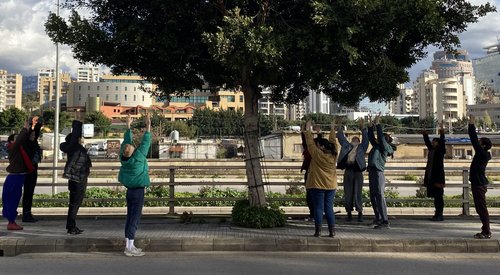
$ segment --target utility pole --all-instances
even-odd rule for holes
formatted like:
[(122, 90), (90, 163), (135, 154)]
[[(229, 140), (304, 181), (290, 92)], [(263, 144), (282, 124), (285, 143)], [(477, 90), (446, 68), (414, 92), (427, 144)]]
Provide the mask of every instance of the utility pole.
[[(59, 67), (59, 45), (56, 41), (56, 61), (55, 76), (56, 80), (55, 103), (54, 127), (53, 150), (53, 164), (52, 187), (52, 195), (56, 195), (57, 189), (56, 185), (58, 181), (58, 173), (57, 169), (58, 165), (59, 147), (59, 124), (60, 102), (60, 90)], [(57, 0), (56, 14), (59, 16), (59, 0)]]

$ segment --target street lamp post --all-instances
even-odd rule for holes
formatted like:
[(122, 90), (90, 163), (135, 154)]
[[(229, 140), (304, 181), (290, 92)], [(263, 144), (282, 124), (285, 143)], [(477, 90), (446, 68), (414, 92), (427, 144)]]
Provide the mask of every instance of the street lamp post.
[[(59, 124), (60, 102), (60, 90), (59, 67), (59, 46), (56, 41), (56, 63), (55, 76), (56, 80), (55, 103), (54, 127), (53, 150), (53, 164), (52, 187), (52, 195), (56, 195), (54, 194), (57, 193), (57, 189), (56, 185), (58, 181), (58, 175), (57, 168), (58, 164), (59, 146)], [(59, 0), (57, 0), (56, 14), (59, 16)]]

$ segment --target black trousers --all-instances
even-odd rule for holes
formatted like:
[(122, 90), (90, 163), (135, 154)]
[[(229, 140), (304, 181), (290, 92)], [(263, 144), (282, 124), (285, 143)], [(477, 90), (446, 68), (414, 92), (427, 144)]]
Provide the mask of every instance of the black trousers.
[[(314, 218), (314, 201), (312, 197), (311, 193), (309, 189), (306, 189), (306, 203), (308, 207), (309, 211), (309, 218)], [(307, 169), (304, 175), (304, 183), (308, 182), (307, 181), (307, 178), (308, 172)]]
[(431, 190), (432, 197), (434, 198), (435, 214), (435, 216), (443, 216), (444, 206), (444, 200), (443, 195), (444, 197), (444, 188), (434, 187), (429, 187)]
[(68, 211), (66, 229), (70, 230), (76, 228), (76, 217), (80, 206), (84, 198), (87, 186), (87, 178), (82, 182), (78, 182), (70, 180), (68, 181), (69, 199), (69, 207)]
[(487, 185), (471, 185), (474, 203), (476, 211), (479, 216), (482, 223), (482, 233), (485, 235), (489, 235), (491, 234), (490, 227), (489, 214), (486, 203), (486, 197), (485, 197), (487, 190)]
[(34, 191), (37, 183), (38, 171), (35, 167), (35, 170), (31, 173), (27, 174), (25, 177), (24, 187), (22, 200), (23, 214), (27, 214), (31, 213), (32, 208)]

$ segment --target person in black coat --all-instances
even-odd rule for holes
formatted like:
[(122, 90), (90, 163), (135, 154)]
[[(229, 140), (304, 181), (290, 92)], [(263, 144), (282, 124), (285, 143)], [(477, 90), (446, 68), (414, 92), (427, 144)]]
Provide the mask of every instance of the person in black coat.
[(446, 153), (444, 129), (442, 123), (439, 130), (440, 138), (434, 138), (431, 143), (426, 130), (422, 130), (423, 138), (428, 150), (428, 157), (423, 184), (426, 186), (427, 192), (427, 196), (434, 198), (435, 214), (431, 219), (433, 221), (443, 221), (444, 198), (443, 200), (445, 183), (444, 158)]
[(42, 125), (38, 117), (33, 117), (32, 121), (30, 125), (31, 129), (29, 138), (23, 146), (27, 154), (33, 165), (34, 170), (26, 175), (24, 185), (24, 190), (22, 200), (23, 213), (22, 220), (24, 222), (37, 222), (37, 219), (33, 216), (31, 211), (32, 207), (34, 191), (37, 183), (38, 171), (38, 164), (42, 158), (42, 151), (39, 145), (38, 140), (40, 132)]
[(485, 174), (486, 167), (491, 157), (489, 150), (492, 146), (491, 139), (484, 137), (478, 139), (475, 126), (475, 120), (474, 116), (470, 115), (468, 127), (468, 131), (471, 143), (472, 143), (475, 153), (470, 166), (470, 172), (469, 181), (471, 182), (471, 186), (475, 208), (479, 216), (482, 223), (481, 232), (474, 235), (474, 238), (479, 239), (491, 239), (491, 234), (489, 216), (485, 197), (489, 181)]
[(90, 173), (90, 168), (92, 165), (86, 149), (81, 145), (82, 131), (82, 122), (75, 120), (72, 123), (72, 132), (66, 136), (65, 142), (61, 143), (60, 146), (61, 151), (67, 154), (67, 159), (63, 174), (63, 178), (68, 179), (69, 199), (69, 206), (66, 227), (68, 234), (75, 235), (83, 233), (84, 230), (79, 229), (76, 225), (76, 217), (80, 206), (85, 195), (88, 177)]

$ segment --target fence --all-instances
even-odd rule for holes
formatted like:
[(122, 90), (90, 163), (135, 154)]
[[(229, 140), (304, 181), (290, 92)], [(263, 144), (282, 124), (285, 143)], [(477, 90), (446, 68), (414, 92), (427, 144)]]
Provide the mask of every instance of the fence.
[[(149, 161), (150, 173), (158, 176), (151, 182), (151, 186), (169, 186), (169, 198), (145, 198), (150, 201), (164, 201), (169, 207), (169, 214), (174, 214), (176, 202), (188, 201), (192, 202), (199, 201), (235, 201), (241, 198), (179, 198), (175, 196), (176, 187), (183, 186), (247, 186), (244, 161), (232, 161), (228, 162), (214, 161), (188, 161), (184, 163), (178, 161), (174, 163), (159, 161)], [(266, 161), (264, 167), (265, 180), (269, 186), (303, 186), (302, 174), (300, 174), (300, 161)], [(446, 203), (460, 203), (462, 207), (462, 215), (470, 215), (471, 200), (468, 166), (449, 167), (445, 166), (445, 172), (447, 176), (447, 188), (461, 188), (462, 192), (461, 199), (446, 199)], [(385, 187), (411, 187), (418, 188), (422, 186), (415, 181), (390, 180), (391, 177), (413, 173), (423, 176), (425, 169), (423, 162), (418, 162), (410, 167), (398, 166), (390, 166), (386, 167), (387, 182)], [(92, 168), (93, 173), (102, 174), (114, 177), (108, 178), (94, 178), (87, 184), (91, 186), (100, 186), (115, 187), (122, 186), (116, 179), (120, 166), (119, 162), (96, 162)], [(39, 168), (39, 181), (37, 186), (42, 186), (55, 188), (67, 185), (66, 179), (54, 184), (45, 175), (51, 175), (53, 169), (50, 163), (43, 163)], [(396, 198), (388, 198), (386, 202), (433, 202), (429, 199)], [(291, 198), (280, 197), (276, 198), (269, 198), (268, 201), (304, 201), (304, 198)], [(125, 200), (113, 198), (88, 198), (87, 201), (109, 202)], [(500, 174), (500, 168), (498, 164), (493, 167), (487, 169), (487, 174), (491, 176)], [(35, 201), (50, 202), (60, 202), (65, 200), (54, 198), (43, 198)], [(226, 181), (218, 177), (213, 178), (213, 174), (224, 174)], [(342, 171), (338, 170), (338, 177), (339, 187), (342, 183), (341, 177)], [(186, 178), (186, 175), (195, 175), (200, 176), (194, 180)], [(496, 184), (490, 184), (489, 189), (497, 189)], [(462, 180), (452, 181), (448, 179), (460, 177)], [(289, 180), (293, 175), (299, 180)], [(55, 169), (62, 170), (63, 164)], [(368, 186), (366, 179), (364, 185)]]

